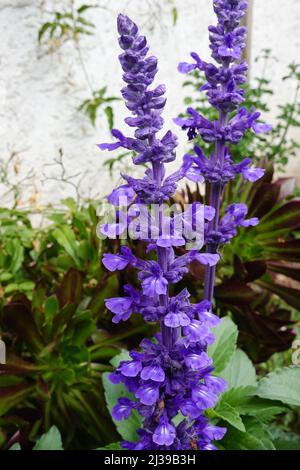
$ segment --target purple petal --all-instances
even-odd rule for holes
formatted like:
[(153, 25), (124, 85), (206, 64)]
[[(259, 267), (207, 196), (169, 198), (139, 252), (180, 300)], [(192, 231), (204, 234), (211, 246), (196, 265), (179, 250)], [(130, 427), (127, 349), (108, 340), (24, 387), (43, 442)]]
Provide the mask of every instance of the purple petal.
[(259, 224), (259, 219), (256, 217), (248, 219), (247, 219), (241, 222), (240, 225), (244, 227), (255, 226)]
[(125, 231), (126, 227), (126, 225), (121, 223), (114, 223), (110, 224), (104, 224), (102, 225), (100, 230), (102, 234), (111, 239), (116, 239), (118, 235), (119, 237)]
[(194, 167), (191, 167), (190, 169), (186, 171), (185, 176), (191, 181), (196, 182), (203, 183), (205, 179), (202, 175), (199, 169)]
[(129, 399), (125, 397), (119, 399), (117, 404), (114, 407), (112, 411), (112, 415), (115, 420), (120, 421), (123, 419), (128, 419), (132, 411), (133, 406), (133, 402)]
[(194, 259), (204, 265), (214, 266), (219, 262), (220, 258), (221, 257), (217, 254), (203, 253), (200, 253), (196, 254)]
[(121, 142), (118, 142), (114, 143), (109, 143), (97, 144), (97, 146), (100, 150), (105, 151), (105, 150), (112, 151), (117, 149), (121, 147), (122, 146)]
[(187, 400), (189, 399), (185, 400), (180, 404), (180, 409), (182, 413), (184, 416), (188, 416), (192, 419), (196, 419), (197, 418), (202, 414), (201, 410), (198, 409), (195, 403), (191, 400)]
[(256, 134), (262, 134), (267, 133), (271, 131), (272, 131), (273, 127), (270, 125), (262, 123), (257, 123), (255, 122), (252, 127), (252, 128)]
[(107, 253), (103, 255), (103, 257), (102, 262), (107, 269), (112, 272), (117, 270), (121, 270), (125, 269), (128, 265), (130, 261), (121, 256), (117, 254), (111, 254)]
[(138, 398), (142, 404), (150, 406), (155, 404), (158, 401), (159, 397), (159, 389), (157, 386), (153, 385), (143, 385), (137, 390), (135, 394), (136, 398)]
[(215, 425), (208, 424), (202, 431), (207, 437), (208, 439), (213, 440), (220, 440), (223, 438), (227, 431), (227, 429), (223, 427), (213, 426)]
[(260, 179), (265, 173), (265, 169), (259, 168), (247, 168), (249, 169), (244, 169), (242, 172), (243, 177), (247, 180), (251, 182), (254, 182)]
[(205, 382), (208, 388), (211, 389), (214, 393), (218, 394), (222, 393), (227, 390), (228, 386), (227, 382), (222, 378), (220, 377), (216, 377), (211, 375), (205, 378)]
[(132, 201), (135, 195), (135, 193), (133, 189), (128, 185), (123, 185), (112, 191), (112, 193), (108, 196), (107, 197), (108, 202), (115, 206), (123, 206), (127, 207)]
[(165, 316), (164, 320), (164, 324), (169, 327), (172, 328), (176, 328), (182, 326), (187, 326), (190, 324), (190, 320), (188, 316), (184, 313), (178, 313), (180, 314), (174, 313), (170, 313)]
[(179, 72), (184, 74), (188, 73), (197, 68), (196, 64), (190, 64), (186, 62), (180, 62), (178, 66), (178, 70)]
[(120, 368), (121, 374), (127, 377), (136, 377), (140, 372), (142, 368), (142, 366), (141, 362), (137, 361), (128, 361), (130, 362), (125, 362), (121, 363)]
[(105, 299), (105, 305), (107, 309), (109, 309), (112, 313), (117, 314), (121, 314), (126, 313), (131, 309), (133, 301), (131, 298), (121, 297), (119, 298), (115, 298)]
[(151, 380), (157, 382), (163, 382), (165, 379), (165, 373), (163, 369), (159, 366), (158, 365), (154, 365), (152, 366), (148, 366), (144, 368), (143, 369), (141, 373), (141, 378), (144, 380)]
[(199, 386), (192, 389), (192, 398), (195, 402), (198, 408), (202, 410), (205, 410), (211, 408), (216, 404), (218, 400), (218, 396), (206, 387), (204, 386)]
[(184, 330), (184, 335), (189, 337), (190, 342), (197, 342), (204, 337), (206, 337), (210, 332), (209, 328), (208, 327), (197, 320), (192, 320), (190, 324), (186, 327), (184, 327), (183, 332)]
[(166, 417), (162, 417), (159, 424), (155, 430), (152, 438), (154, 443), (155, 443), (162, 446), (163, 445), (169, 446), (172, 445), (176, 437), (176, 430), (174, 426), (170, 424), (167, 418)]
[(185, 357), (185, 362), (186, 366), (194, 370), (204, 369), (212, 364), (212, 360), (205, 352), (201, 352), (203, 353), (197, 354), (193, 353), (189, 354)]
[(204, 218), (209, 221), (213, 220), (215, 216), (215, 209), (214, 207), (205, 205), (204, 208)]

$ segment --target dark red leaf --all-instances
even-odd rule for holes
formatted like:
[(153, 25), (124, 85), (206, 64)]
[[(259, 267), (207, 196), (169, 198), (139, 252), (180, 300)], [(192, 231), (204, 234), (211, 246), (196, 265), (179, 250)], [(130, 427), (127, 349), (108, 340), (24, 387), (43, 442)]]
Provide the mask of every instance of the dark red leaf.
[(260, 221), (260, 223), (257, 228), (258, 233), (266, 234), (266, 232), (272, 232), (284, 229), (293, 229), (297, 228), (300, 224), (300, 200), (294, 200), (287, 203), (280, 207), (276, 210), (264, 216)]
[(237, 305), (252, 302), (258, 295), (246, 284), (242, 282), (235, 281), (231, 279), (226, 281), (222, 284), (216, 287), (215, 291), (215, 295), (217, 299), (223, 302), (223, 303)]
[(274, 272), (282, 274), (295, 280), (300, 282), (300, 263), (296, 263), (281, 261), (276, 262), (274, 261), (270, 262), (269, 260), (268, 265), (268, 270)]
[(36, 323), (34, 317), (33, 313), (30, 307), (30, 303), (27, 301), (24, 302), (20, 301), (13, 301), (4, 307), (2, 317), (4, 326), (8, 328), (17, 335), (17, 338), (20, 339), (25, 340), (28, 348), (38, 353), (44, 346), (44, 341)]
[(298, 310), (300, 310), (300, 290), (282, 285), (278, 283), (266, 280), (260, 280), (256, 282), (258, 283), (257, 284), (264, 288), (269, 290), (275, 294), (276, 294), (290, 305)]
[(300, 261), (300, 239), (295, 240), (283, 241), (278, 241), (260, 242), (260, 244), (263, 248), (265, 252), (265, 257), (267, 261), (276, 260), (282, 260), (294, 262)]
[(257, 217), (261, 218), (272, 209), (278, 200), (280, 192), (280, 187), (274, 184), (270, 183), (264, 183), (256, 190), (255, 194), (250, 203), (248, 212), (249, 216), (253, 217)]
[(82, 298), (83, 282), (83, 273), (74, 268), (70, 268), (64, 277), (59, 288), (57, 290), (56, 294), (61, 308), (69, 304), (78, 304)]

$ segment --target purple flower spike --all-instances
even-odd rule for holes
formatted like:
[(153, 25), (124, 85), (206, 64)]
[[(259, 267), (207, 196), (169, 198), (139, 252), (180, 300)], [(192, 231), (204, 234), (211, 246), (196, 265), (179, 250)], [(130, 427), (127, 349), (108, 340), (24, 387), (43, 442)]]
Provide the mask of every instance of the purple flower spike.
[[(225, 168), (208, 161), (199, 147), (195, 147), (196, 156), (192, 155), (185, 156), (179, 169), (169, 175), (166, 174), (166, 163), (174, 161), (177, 137), (170, 131), (159, 133), (163, 127), (162, 113), (166, 102), (164, 85), (153, 85), (157, 70), (157, 58), (150, 56), (146, 38), (140, 34), (136, 25), (127, 16), (119, 15), (118, 20), (119, 42), (122, 52), (119, 57), (125, 85), (121, 92), (130, 114), (124, 121), (132, 130), (133, 137), (127, 137), (116, 128), (111, 132), (117, 142), (99, 145), (102, 150), (113, 150), (121, 147), (134, 152), (133, 161), (135, 165), (148, 165), (142, 178), (122, 174), (126, 183), (117, 188), (107, 198), (113, 205), (129, 206), (126, 217), (121, 209), (118, 214), (119, 223), (107, 224), (102, 228), (102, 232), (117, 235), (123, 233), (139, 214), (139, 237), (148, 244), (145, 252), (153, 254), (152, 260), (136, 258), (129, 248), (122, 246), (119, 253), (103, 255), (103, 263), (108, 271), (119, 271), (133, 268), (137, 270), (141, 289), (136, 289), (129, 285), (124, 286), (125, 296), (105, 300), (106, 307), (113, 313), (113, 323), (128, 320), (133, 313), (142, 315), (146, 321), (159, 323), (160, 331), (153, 340), (145, 339), (140, 344), (140, 351), (130, 351), (130, 360), (121, 362), (119, 366), (109, 377), (113, 384), (123, 383), (133, 398), (121, 397), (113, 409), (113, 417), (117, 420), (128, 419), (133, 408), (142, 418), (142, 426), (137, 432), (139, 437), (137, 442), (122, 442), (123, 447), (134, 450), (187, 450), (196, 447), (200, 450), (213, 448), (211, 441), (223, 438), (224, 432), (209, 424), (202, 411), (213, 406), (226, 385), (212, 376), (213, 364), (206, 352), (208, 345), (215, 341), (209, 327), (216, 326), (219, 320), (211, 311), (212, 302), (203, 301), (197, 304), (191, 304), (189, 290), (183, 289), (176, 295), (170, 296), (170, 287), (180, 282), (188, 272), (190, 263), (196, 261), (213, 269), (221, 257), (216, 251), (198, 252), (205, 244), (210, 244), (212, 237), (219, 236), (208, 230), (208, 226), (218, 216), (214, 203), (207, 207), (195, 202), (191, 210), (179, 215), (164, 217), (163, 204), (169, 201), (176, 191), (178, 181), (185, 177), (197, 182), (203, 182), (209, 174), (211, 181), (219, 181), (223, 178), (230, 179), (243, 170), (249, 170), (245, 177), (254, 178), (254, 169), (249, 168), (251, 161), (246, 159), (238, 166), (232, 162), (228, 153), (224, 154)], [(190, 137), (201, 128), (208, 139), (229, 134), (237, 138), (239, 130), (235, 121), (221, 129), (216, 123), (211, 123), (190, 108), (190, 117), (184, 124), (189, 130)], [(242, 30), (225, 37), (215, 32), (215, 51), (229, 62), (241, 52)], [(223, 238), (229, 238), (237, 227), (253, 221), (245, 219), (247, 212), (243, 207), (232, 207), (225, 215), (219, 229)], [(183, 247), (191, 241), (197, 214), (203, 214), (203, 232), (193, 245), (193, 250), (179, 255), (173, 247)], [(188, 72), (197, 68), (211, 74), (217, 80), (218, 70), (203, 62), (196, 53), (191, 53), (194, 64), (181, 64), (180, 71)], [(253, 126), (257, 117), (254, 113), (243, 114), (244, 121)], [(235, 69), (235, 78), (241, 77), (247, 68), (241, 64)], [(215, 101), (220, 99), (218, 87), (207, 91)], [(181, 411), (185, 418), (177, 425), (173, 424), (173, 418)], [(232, 89), (229, 85), (223, 105), (228, 108)], [(156, 204), (157, 214), (152, 216), (147, 204)], [(236, 103), (240, 101), (241, 96), (237, 91), (234, 95)]]
[[(242, 52), (246, 45), (246, 39), (247, 29), (239, 24), (247, 10), (248, 4), (247, 0), (213, 0), (213, 7), (218, 20), (217, 25), (209, 26), (209, 34), (211, 54), (215, 62), (211, 63), (205, 62), (193, 54), (195, 63), (191, 64), (183, 63), (179, 64), (179, 71), (189, 73), (197, 68), (204, 73), (206, 82), (200, 90), (205, 92), (211, 105), (218, 113), (218, 118), (214, 121), (209, 120), (190, 107), (187, 110), (187, 117), (175, 119), (175, 122), (186, 131), (190, 141), (200, 135), (205, 142), (215, 143), (215, 150), (212, 155), (206, 156), (199, 146), (194, 146), (194, 154), (185, 155), (185, 160), (189, 165), (188, 174), (195, 182), (198, 177), (203, 177), (210, 188), (210, 205), (214, 208), (215, 214), (205, 226), (205, 238), (207, 255), (217, 255), (220, 246), (229, 242), (237, 233), (239, 227), (245, 228), (257, 225), (259, 221), (255, 218), (246, 219), (247, 209), (245, 205), (233, 204), (228, 207), (223, 218), (220, 221), (221, 197), (226, 184), (240, 175), (246, 180), (253, 183), (263, 177), (265, 170), (260, 168), (251, 167), (251, 158), (245, 158), (239, 163), (235, 163), (231, 157), (230, 146), (239, 143), (247, 132), (264, 133), (272, 131), (271, 126), (260, 122), (261, 114), (254, 109), (247, 109), (241, 105), (245, 102), (243, 85), (246, 81), (248, 67), (245, 61), (241, 60)], [(214, 289), (216, 268), (213, 262), (203, 263), (203, 255), (198, 253), (194, 258), (206, 265), (205, 282), (205, 298), (212, 304)], [(208, 325), (213, 326), (215, 321), (213, 314), (199, 312), (199, 320), (206, 318)]]

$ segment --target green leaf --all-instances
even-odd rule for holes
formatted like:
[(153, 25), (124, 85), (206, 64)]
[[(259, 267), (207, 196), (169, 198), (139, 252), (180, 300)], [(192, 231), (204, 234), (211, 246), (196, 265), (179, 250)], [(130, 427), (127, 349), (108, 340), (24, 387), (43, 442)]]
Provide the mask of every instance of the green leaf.
[(63, 204), (67, 207), (74, 213), (76, 213), (77, 209), (78, 209), (76, 201), (71, 197), (69, 197), (62, 200), (61, 199), (61, 204)]
[(106, 115), (110, 131), (113, 127), (114, 123), (114, 117), (113, 110), (111, 106), (107, 106), (104, 110), (104, 111)]
[[(117, 430), (121, 436), (124, 440), (135, 441), (138, 439), (137, 430), (141, 425), (141, 419), (137, 412), (134, 409), (132, 413), (128, 420), (116, 421), (114, 420)], [(133, 398), (132, 394), (129, 393), (125, 388), (123, 384), (112, 384), (108, 378), (109, 374), (105, 373), (103, 376), (103, 384), (105, 392), (105, 396), (108, 408), (110, 413), (117, 402), (118, 398), (123, 397)], [(129, 356), (127, 351), (123, 351), (121, 354), (113, 358), (111, 362), (114, 367), (117, 367), (121, 361), (128, 360)]]
[(178, 11), (176, 7), (173, 7), (172, 9), (172, 13), (173, 25), (174, 27), (177, 23), (178, 19)]
[(8, 272), (4, 272), (0, 274), (0, 280), (1, 284), (2, 282), (6, 282), (12, 279), (13, 275), (13, 274)]
[(89, 9), (93, 8), (97, 8), (97, 5), (85, 4), (81, 5), (77, 10), (78, 14), (80, 14), (84, 12)]
[(78, 256), (77, 253), (77, 243), (74, 232), (72, 230), (69, 226), (65, 225), (54, 230), (52, 234), (53, 236), (56, 240), (65, 250), (73, 259), (78, 266), (81, 266), (81, 261)]
[(106, 445), (108, 446), (98, 448), (95, 450), (124, 450), (121, 446), (119, 442), (115, 442), (117, 443), (113, 443)]
[(233, 322), (229, 317), (224, 317), (221, 321), (217, 328), (213, 331), (215, 335), (215, 342), (209, 346), (208, 350), (208, 354), (213, 360), (216, 374), (217, 374), (224, 370), (224, 369), (230, 361), (236, 349), (236, 345), (238, 334), (237, 326)]
[(15, 239), (11, 239), (7, 242), (6, 247), (6, 249), (10, 256), (12, 257), (10, 265), (9, 270), (15, 273), (20, 269), (24, 260), (24, 247), (21, 245), (19, 240)]
[(113, 358), (110, 362), (113, 367), (116, 368), (118, 367), (121, 361), (126, 361), (130, 360), (130, 356), (128, 351), (124, 350), (122, 352)]
[(297, 434), (282, 431), (280, 428), (274, 426), (270, 428), (270, 434), (271, 432), (273, 442), (277, 450), (300, 450), (300, 436)]
[(261, 397), (273, 400), (278, 400), (289, 405), (300, 406), (300, 366), (292, 366), (283, 368), (276, 372), (269, 374), (259, 382), (256, 394)]
[(12, 451), (11, 450), (15, 451), (17, 450), (21, 450), (21, 447), (19, 443), (16, 443), (8, 449), (8, 450)]
[(40, 437), (40, 438), (35, 445), (33, 449), (34, 450), (39, 450), (37, 451), (46, 450), (63, 450), (63, 446), (60, 432), (56, 426), (52, 426), (49, 431)]
[(256, 386), (256, 372), (254, 367), (252, 363), (246, 354), (241, 350), (237, 349), (234, 353), (230, 361), (225, 368), (219, 375), (227, 381), (229, 388), (234, 388), (244, 386)]
[(266, 427), (262, 423), (258, 421), (253, 418), (248, 418), (244, 420), (246, 431), (242, 432), (232, 427), (229, 428), (223, 440), (222, 441), (222, 445), (228, 450), (276, 450), (272, 442), (271, 437)]
[(13, 407), (17, 405), (24, 400), (27, 396), (31, 394), (34, 389), (34, 386), (30, 386), (21, 384), (13, 386), (5, 387), (0, 387), (0, 416), (2, 416)]
[(41, 27), (38, 32), (38, 40), (40, 44), (41, 42), (41, 41), (44, 35), (47, 31), (49, 29), (52, 27), (53, 23), (49, 22), (45, 22)]
[(242, 415), (247, 415), (255, 417), (263, 422), (268, 422), (274, 419), (274, 417), (287, 411), (286, 407), (285, 407), (279, 402), (260, 398), (256, 396), (252, 396), (247, 398), (244, 402), (238, 405), (238, 412)]
[(213, 411), (213, 415), (218, 417), (226, 421), (232, 425), (235, 428), (243, 432), (245, 431), (245, 427), (241, 418), (239, 414), (232, 406), (225, 402), (223, 402)]
[(19, 290), (23, 292), (30, 291), (34, 289), (35, 287), (35, 283), (32, 281), (24, 281), (18, 285)]
[(48, 322), (50, 321), (51, 322), (54, 316), (58, 313), (59, 307), (59, 303), (57, 297), (54, 295), (53, 295), (47, 299), (45, 303), (45, 308), (44, 312), (45, 316), (45, 321)]

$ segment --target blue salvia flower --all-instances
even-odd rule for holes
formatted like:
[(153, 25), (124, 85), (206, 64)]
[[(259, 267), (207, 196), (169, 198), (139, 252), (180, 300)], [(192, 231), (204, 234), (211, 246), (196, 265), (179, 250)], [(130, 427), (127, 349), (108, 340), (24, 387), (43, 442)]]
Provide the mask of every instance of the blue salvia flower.
[[(225, 381), (212, 375), (213, 369), (212, 359), (206, 353), (207, 346), (215, 340), (210, 328), (216, 326), (220, 320), (211, 312), (211, 304), (205, 301), (191, 305), (189, 292), (185, 289), (173, 298), (169, 294), (169, 286), (180, 281), (187, 272), (187, 265), (194, 260), (213, 267), (220, 257), (213, 253), (200, 253), (195, 250), (179, 256), (175, 254), (174, 247), (182, 246), (185, 242), (174, 226), (168, 238), (161, 236), (160, 217), (151, 224), (158, 235), (154, 241), (146, 232), (142, 234), (156, 254), (156, 260), (140, 260), (126, 247), (122, 247), (119, 254), (104, 254), (103, 263), (109, 271), (122, 270), (130, 266), (137, 269), (141, 290), (136, 289), (129, 285), (124, 286), (124, 296), (106, 300), (106, 306), (114, 314), (113, 321), (117, 323), (128, 319), (132, 313), (140, 313), (146, 321), (159, 322), (161, 329), (152, 342), (148, 339), (142, 340), (140, 351), (130, 351), (130, 360), (121, 362), (119, 366), (109, 377), (113, 383), (123, 383), (132, 395), (132, 399), (121, 397), (113, 410), (115, 420), (128, 419), (133, 409), (142, 416), (142, 427), (138, 431), (139, 438), (137, 442), (123, 442), (125, 448), (138, 450), (199, 449), (208, 450), (216, 448), (212, 442), (222, 438), (226, 430), (210, 424), (203, 413), (217, 403), (219, 394), (226, 389)], [(118, 129), (112, 132), (118, 141), (112, 144), (100, 144), (102, 150), (113, 150), (120, 147), (135, 151), (134, 164), (148, 164), (144, 177), (139, 179), (123, 175), (127, 183), (114, 190), (107, 200), (117, 206), (120, 198), (126, 195), (129, 206), (134, 199), (141, 204), (157, 204), (160, 212), (163, 203), (173, 195), (178, 181), (189, 173), (196, 180), (198, 175), (193, 174), (193, 162), (185, 160), (182, 167), (170, 176), (166, 176), (165, 164), (174, 160), (177, 137), (169, 131), (161, 138), (157, 136), (164, 123), (161, 115), (165, 104), (165, 87), (161, 85), (150, 89), (157, 71), (157, 59), (149, 55), (146, 38), (140, 35), (137, 27), (127, 16), (119, 15), (118, 19), (119, 43), (124, 52), (119, 57), (124, 73), (123, 78), (126, 84), (122, 94), (132, 115), (125, 120), (127, 124), (135, 129), (134, 137), (125, 137)], [(126, 225), (127, 220), (112, 227), (107, 223), (103, 228), (103, 233), (121, 233)], [(204, 218), (211, 221), (215, 213), (214, 208), (204, 207)], [(174, 420), (180, 413), (183, 418), (178, 425)], [(186, 225), (193, 224), (193, 220), (185, 219)], [(144, 214), (145, 220), (150, 217), (145, 208)]]
[[(194, 63), (180, 63), (178, 68), (181, 73), (188, 73), (197, 69), (203, 71), (207, 81), (201, 90), (206, 92), (210, 104), (218, 111), (218, 120), (211, 122), (192, 108), (187, 109), (188, 118), (175, 118), (176, 123), (188, 131), (188, 136), (190, 140), (200, 135), (205, 142), (215, 142), (215, 151), (208, 159), (198, 145), (194, 147), (195, 155), (185, 155), (185, 162), (192, 164), (187, 174), (191, 179), (196, 179), (202, 176), (211, 186), (210, 204), (215, 210), (215, 217), (206, 225), (206, 240), (207, 252), (216, 254), (220, 244), (227, 243), (237, 234), (237, 227), (241, 226), (245, 227), (258, 224), (258, 218), (246, 219), (248, 208), (243, 204), (233, 204), (229, 206), (223, 219), (219, 221), (220, 206), (222, 193), (225, 184), (240, 174), (248, 181), (255, 182), (264, 175), (264, 169), (252, 167), (250, 158), (245, 158), (239, 163), (234, 163), (231, 157), (228, 144), (236, 144), (240, 142), (248, 130), (258, 133), (264, 133), (270, 131), (271, 127), (258, 121), (261, 114), (254, 109), (248, 110), (242, 106), (244, 99), (244, 91), (241, 86), (246, 82), (247, 63), (241, 59), (243, 50), (246, 44), (246, 28), (239, 25), (247, 10), (248, 4), (247, 0), (213, 0), (213, 7), (218, 19), (218, 25), (209, 27), (210, 48), (216, 63), (207, 63), (201, 60), (197, 53), (191, 53)], [(205, 298), (212, 303), (215, 281), (215, 266), (206, 268), (205, 287)]]

